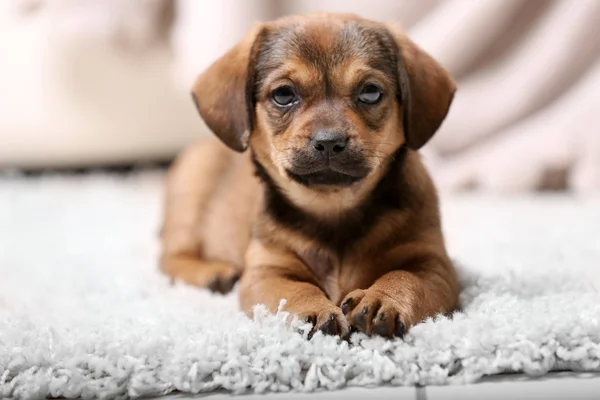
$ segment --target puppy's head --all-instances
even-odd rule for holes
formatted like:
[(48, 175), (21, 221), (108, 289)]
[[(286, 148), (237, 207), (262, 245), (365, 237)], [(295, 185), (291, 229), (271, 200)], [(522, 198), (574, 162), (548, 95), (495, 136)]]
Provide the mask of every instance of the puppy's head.
[(290, 17), (258, 25), (240, 42), (199, 76), (193, 88), (193, 96), (201, 116), (220, 139), (234, 150), (243, 151), (250, 145), (256, 157), (281, 179), (316, 188), (349, 186), (378, 174), (402, 145), (417, 150), (429, 140), (445, 118), (455, 91), (455, 84), (445, 69), (395, 28), (350, 15), (319, 14), (307, 16)]

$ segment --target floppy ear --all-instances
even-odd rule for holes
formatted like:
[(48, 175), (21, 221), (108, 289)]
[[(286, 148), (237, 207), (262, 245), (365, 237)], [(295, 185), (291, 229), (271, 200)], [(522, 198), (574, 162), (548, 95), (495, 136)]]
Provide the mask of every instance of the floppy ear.
[(254, 80), (254, 63), (260, 39), (264, 28), (262, 24), (257, 24), (246, 37), (208, 67), (195, 81), (192, 91), (192, 97), (201, 116), (208, 126), (221, 141), (234, 150), (242, 152), (247, 148), (252, 125), (254, 110), (252, 99), (252, 95)]
[(403, 107), (403, 122), (406, 139), (406, 146), (415, 150), (420, 148), (431, 138), (441, 125), (447, 114), (455, 94), (456, 85), (449, 72), (428, 54), (414, 43), (396, 27), (392, 25), (388, 25), (398, 48), (398, 74)]

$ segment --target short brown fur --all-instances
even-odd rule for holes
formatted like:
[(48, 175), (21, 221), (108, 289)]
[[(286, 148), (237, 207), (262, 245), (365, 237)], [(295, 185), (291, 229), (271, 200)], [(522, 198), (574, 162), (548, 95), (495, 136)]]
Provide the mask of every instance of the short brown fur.
[[(167, 175), (161, 268), (173, 279), (227, 293), (240, 276), (240, 305), (251, 316), (253, 306), (261, 302), (274, 312), (283, 298), (287, 300), (285, 309), (309, 321), (325, 333), (346, 336), (353, 330), (390, 337), (403, 334), (408, 328), (426, 318), (455, 309), (459, 289), (455, 272), (444, 247), (435, 188), (416, 151), (428, 141), (447, 115), (456, 87), (448, 72), (395, 28), (352, 15), (317, 14), (291, 17), (257, 25), (247, 37), (200, 75), (192, 91), (200, 114), (221, 141), (202, 140), (182, 152)], [(325, 150), (314, 143), (319, 132), (346, 140), (335, 150)], [(280, 87), (290, 88), (295, 103), (282, 107), (273, 97)], [(376, 85), (381, 96), (373, 105), (360, 100), (367, 85)]]

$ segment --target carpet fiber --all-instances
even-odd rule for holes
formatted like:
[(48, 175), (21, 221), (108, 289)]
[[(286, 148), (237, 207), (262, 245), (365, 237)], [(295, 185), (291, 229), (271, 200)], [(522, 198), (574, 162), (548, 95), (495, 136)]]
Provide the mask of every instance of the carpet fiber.
[(460, 263), (463, 311), (452, 318), (426, 322), (413, 328), (403, 340), (389, 341), (355, 334), (348, 343), (317, 334), (310, 342), (283, 323), (284, 315), (272, 316), (262, 313), (252, 322), (237, 310), (235, 293), (224, 297), (180, 285), (172, 286), (157, 270), (157, 234), (160, 215), (160, 174), (146, 173), (123, 178), (113, 176), (28, 178), (8, 177), (0, 178), (0, 397), (14, 396), (19, 399), (58, 397), (108, 398), (149, 396), (178, 391), (195, 393), (222, 390), (234, 392), (311, 391), (349, 386), (458, 384), (477, 381), (481, 376), (512, 371), (540, 375), (552, 370), (600, 370), (600, 223), (600, 200), (555, 197), (500, 199), (477, 197), (447, 198), (443, 203), (444, 226), (451, 255)]

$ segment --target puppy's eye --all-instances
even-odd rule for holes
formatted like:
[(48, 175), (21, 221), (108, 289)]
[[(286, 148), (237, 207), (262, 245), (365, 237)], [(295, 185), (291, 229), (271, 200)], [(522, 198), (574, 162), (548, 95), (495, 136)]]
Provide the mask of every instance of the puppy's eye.
[(296, 100), (296, 94), (290, 86), (283, 86), (278, 88), (273, 91), (271, 96), (273, 101), (277, 106), (284, 107), (292, 105)]
[(362, 89), (358, 97), (359, 101), (363, 103), (370, 104), (374, 104), (380, 101), (383, 95), (383, 91), (379, 86), (372, 84), (366, 84)]

